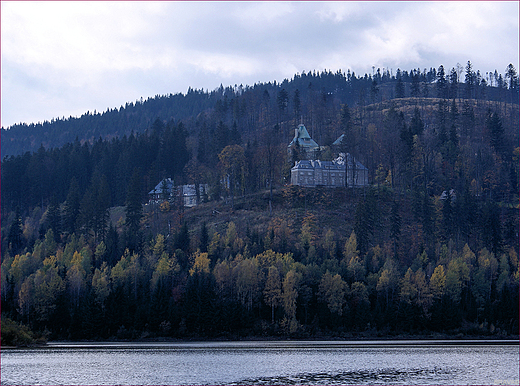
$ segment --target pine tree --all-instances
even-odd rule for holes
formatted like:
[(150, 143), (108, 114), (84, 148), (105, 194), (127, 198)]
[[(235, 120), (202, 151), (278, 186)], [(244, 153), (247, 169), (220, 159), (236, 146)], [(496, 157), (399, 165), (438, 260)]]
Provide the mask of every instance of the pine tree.
[(126, 215), (126, 240), (127, 246), (131, 252), (132, 251), (139, 249), (141, 242), (141, 235), (140, 222), (143, 215), (143, 210), (141, 202), (141, 179), (139, 170), (135, 169), (128, 185), (125, 211)]
[(277, 100), (278, 108), (282, 114), (287, 109), (288, 105), (289, 96), (285, 88), (282, 88), (278, 94)]
[(445, 71), (443, 65), (441, 65), (438, 70), (437, 73), (437, 84), (436, 82), (437, 96), (439, 98), (446, 98), (447, 96), (447, 85), (445, 75)]
[(49, 205), (47, 212), (47, 221), (48, 228), (53, 230), (55, 241), (58, 242), (60, 241), (61, 227), (62, 229), (61, 222), (61, 214), (59, 206), (56, 196), (53, 196)]
[(394, 255), (397, 256), (397, 247), (399, 239), (401, 232), (402, 219), (399, 213), (399, 202), (396, 200), (394, 200), (391, 210), (390, 219), (391, 224), (390, 231), (390, 235), (393, 240), (394, 246)]
[(412, 73), (411, 95), (413, 97), (418, 97), (421, 95), (420, 78), (420, 71), (418, 70), (413, 70)]
[(205, 221), (202, 225), (201, 228), (199, 244), (200, 251), (204, 253), (208, 251), (209, 237), (207, 226)]
[(109, 218), (109, 209), (111, 205), (111, 194), (108, 182), (106, 176), (102, 175), (97, 185), (96, 193), (95, 206), (96, 210), (95, 217), (94, 231), (95, 233), (96, 241), (100, 241), (105, 239), (107, 223)]
[(457, 72), (455, 68), (452, 68), (450, 72), (449, 79), (449, 93), (448, 97), (452, 99), (454, 99), (458, 97), (458, 76)]
[(234, 144), (241, 145), (242, 141), (241, 135), (239, 129), (238, 131), (238, 126), (236, 121), (234, 121), (232, 127), (230, 134), (230, 144)]
[(22, 221), (19, 208), (16, 209), (15, 217), (11, 225), (9, 232), (7, 241), (10, 248), (13, 256), (17, 254), (21, 249), (23, 245), (23, 241), (22, 236), (23, 236)]
[(466, 70), (465, 77), (465, 96), (468, 100), (474, 97), (475, 80), (476, 76), (473, 70), (473, 69), (472, 65), (470, 61), (468, 61), (465, 70)]
[(175, 243), (174, 247), (175, 249), (179, 249), (186, 253), (189, 253), (190, 245), (190, 243), (189, 230), (186, 222), (185, 221), (177, 234), (175, 238)]
[(215, 134), (216, 144), (216, 148), (217, 154), (221, 150), (225, 148), (229, 143), (230, 133), (228, 128), (221, 120), (218, 125)]
[(75, 177), (72, 177), (70, 184), (69, 190), (64, 207), (63, 214), (63, 230), (70, 234), (74, 233), (76, 230), (76, 225), (78, 217), (80, 210), (80, 195), (79, 186), (77, 181)]
[(294, 92), (293, 103), (294, 118), (297, 122), (300, 117), (301, 111), (301, 106), (300, 93), (298, 89), (297, 88)]
[(486, 127), (490, 136), (490, 143), (493, 148), (497, 154), (503, 154), (505, 149), (504, 148), (504, 129), (501, 122), (500, 118), (496, 112), (492, 114), (489, 110), (488, 115), (486, 122)]
[(376, 198), (373, 191), (369, 190), (367, 196), (359, 202), (356, 208), (354, 229), (357, 239), (358, 247), (361, 255), (364, 255), (368, 251), (370, 239), (374, 233), (374, 224), (375, 224), (377, 215), (376, 210)]
[(395, 88), (395, 97), (398, 98), (404, 98), (405, 96), (405, 86), (403, 81), (402, 78), (400, 70), (398, 68), (397, 76), (397, 80)]
[(424, 124), (421, 118), (421, 115), (419, 109), (415, 106), (413, 116), (410, 123), (410, 130), (413, 136), (418, 135), (422, 135), (424, 131)]

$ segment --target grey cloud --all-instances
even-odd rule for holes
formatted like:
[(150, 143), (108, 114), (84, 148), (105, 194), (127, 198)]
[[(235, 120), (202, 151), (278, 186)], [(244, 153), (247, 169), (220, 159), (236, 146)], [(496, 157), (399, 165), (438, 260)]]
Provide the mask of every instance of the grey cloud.
[[(502, 73), (510, 61), (518, 68), (518, 3), (423, 2), (160, 2), (151, 4), (130, 2), (106, 8), (88, 39), (89, 49), (77, 47), (79, 60), (59, 63), (45, 62), (24, 64), (14, 57), (2, 57), (2, 122), (9, 125), (17, 121), (41, 120), (88, 110), (116, 107), (126, 102), (159, 94), (186, 92), (188, 87), (212, 90), (220, 85), (249, 84), (291, 78), (295, 72), (329, 69), (333, 71), (350, 69), (359, 75), (372, 72), (372, 66), (404, 69), (438, 67), (441, 63), (447, 68), (470, 61), (483, 72), (497, 70)], [(482, 35), (475, 29), (474, 36), (459, 32), (472, 30), (475, 20), (485, 22)], [(17, 43), (31, 44), (14, 31)], [(2, 30), (2, 44), (11, 37)], [(30, 53), (32, 47), (21, 47)], [(92, 22), (92, 11), (87, 21)]]

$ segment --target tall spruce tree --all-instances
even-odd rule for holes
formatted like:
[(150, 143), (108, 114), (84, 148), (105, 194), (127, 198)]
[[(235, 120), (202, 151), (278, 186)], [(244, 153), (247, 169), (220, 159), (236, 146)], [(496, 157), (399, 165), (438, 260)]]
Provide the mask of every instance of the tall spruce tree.
[(395, 97), (398, 98), (404, 98), (405, 96), (405, 87), (404, 83), (402, 79), (402, 75), (400, 69), (397, 70), (397, 76), (396, 74), (397, 81), (395, 87)]
[(80, 213), (80, 194), (79, 185), (75, 177), (72, 177), (63, 212), (63, 229), (66, 233), (73, 234), (76, 230), (76, 225), (79, 213)]
[(437, 80), (436, 84), (437, 96), (439, 98), (446, 98), (447, 96), (447, 84), (445, 76), (445, 71), (443, 65), (441, 65), (438, 70), (437, 73)]
[(17, 207), (14, 220), (11, 225), (8, 236), (8, 245), (10, 248), (13, 256), (17, 254), (21, 249), (23, 245), (23, 241), (22, 237), (23, 235), (22, 222), (21, 218), (20, 209)]
[(472, 62), (468, 61), (465, 70), (466, 71), (465, 76), (465, 96), (468, 100), (474, 97), (474, 93), (475, 81), (476, 76), (473, 70)]
[(142, 233), (140, 227), (140, 222), (143, 215), (143, 210), (141, 200), (141, 178), (139, 169), (135, 169), (128, 185), (125, 211), (126, 215), (126, 246), (132, 251), (138, 250), (140, 246)]
[(490, 143), (493, 148), (497, 154), (504, 154), (504, 129), (501, 122), (500, 118), (496, 112), (492, 113), (491, 111), (488, 111), (488, 116), (486, 120), (486, 127), (490, 137)]

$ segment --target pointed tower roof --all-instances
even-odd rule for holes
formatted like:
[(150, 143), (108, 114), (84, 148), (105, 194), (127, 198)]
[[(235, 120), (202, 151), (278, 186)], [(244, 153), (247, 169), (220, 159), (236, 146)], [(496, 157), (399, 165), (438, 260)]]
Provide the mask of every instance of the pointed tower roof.
[(295, 128), (295, 135), (288, 147), (290, 147), (298, 143), (300, 147), (311, 149), (318, 148), (319, 146), (310, 136), (306, 128), (303, 124), (300, 124), (296, 130)]

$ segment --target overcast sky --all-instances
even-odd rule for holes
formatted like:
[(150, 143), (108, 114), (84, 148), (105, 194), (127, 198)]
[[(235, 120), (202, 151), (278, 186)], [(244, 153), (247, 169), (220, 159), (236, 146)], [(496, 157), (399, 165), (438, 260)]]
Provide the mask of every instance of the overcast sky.
[(442, 64), (448, 71), (458, 63), (464, 66), (469, 59), (481, 73), (497, 70), (503, 74), (509, 62), (519, 69), (519, 10), (517, 1), (503, 2), (490, 1), (404, 2), (126, 2), (87, 2), (69, 1), (49, 2), (1, 1), (1, 123), (4, 127), (21, 122), (31, 123), (66, 116), (78, 116), (88, 111), (104, 111), (141, 98), (187, 91), (188, 87), (211, 90), (221, 85), (252, 85), (257, 82), (281, 81), (303, 71), (350, 70), (359, 75), (372, 72), (372, 66), (391, 69), (436, 68)]

